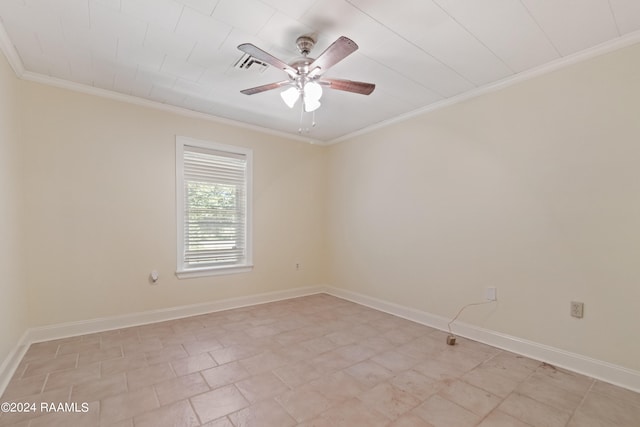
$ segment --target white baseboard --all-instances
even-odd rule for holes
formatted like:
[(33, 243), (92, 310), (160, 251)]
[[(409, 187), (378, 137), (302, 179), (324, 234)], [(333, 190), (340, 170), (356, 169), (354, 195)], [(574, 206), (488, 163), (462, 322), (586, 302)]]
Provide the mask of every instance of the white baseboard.
[[(542, 344), (522, 339), (461, 322), (455, 322), (455, 331), (456, 335), (489, 345), (547, 363), (640, 393), (640, 372), (613, 364)], [(363, 305), (437, 329), (447, 331), (447, 324), (450, 319), (439, 316), (347, 290), (327, 286), (326, 292), (331, 295)]]
[(25, 332), (19, 342), (5, 359), (0, 366), (0, 397), (4, 391), (29, 346), (33, 343), (82, 335), (170, 320), (237, 308), (261, 304), (327, 292), (327, 286), (310, 286), (245, 296), (198, 304), (188, 305), (115, 316), (63, 323), (46, 326), (30, 328)]
[[(26, 331), (14, 349), (0, 365), (0, 394), (1, 396), (31, 343), (63, 338), (182, 318), (197, 315), (277, 301), (321, 293), (325, 293), (441, 330), (446, 331), (449, 319), (422, 311), (343, 289), (319, 285), (258, 294), (204, 303), (95, 319), (31, 328)], [(538, 360), (638, 392), (640, 392), (640, 372), (588, 357), (460, 322), (456, 322), (455, 331), (456, 335), (467, 338)]]
[(5, 359), (0, 365), (0, 396), (2, 395), (12, 377), (20, 363), (29, 346), (27, 339), (27, 332), (25, 331), (18, 343), (10, 352)]
[(300, 297), (325, 292), (327, 288), (323, 286), (311, 286), (264, 293), (196, 304), (173, 307), (136, 313), (57, 324), (47, 326), (31, 328), (27, 331), (27, 343), (32, 343), (81, 335), (171, 320), (237, 308)]

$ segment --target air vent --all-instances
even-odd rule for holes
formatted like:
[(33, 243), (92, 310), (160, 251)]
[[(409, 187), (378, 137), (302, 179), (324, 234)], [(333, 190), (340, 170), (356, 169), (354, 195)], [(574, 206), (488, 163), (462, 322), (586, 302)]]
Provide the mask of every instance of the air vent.
[(234, 68), (239, 69), (246, 70), (250, 70), (254, 72), (263, 72), (269, 65), (257, 59), (248, 54), (243, 54), (238, 61), (234, 64)]

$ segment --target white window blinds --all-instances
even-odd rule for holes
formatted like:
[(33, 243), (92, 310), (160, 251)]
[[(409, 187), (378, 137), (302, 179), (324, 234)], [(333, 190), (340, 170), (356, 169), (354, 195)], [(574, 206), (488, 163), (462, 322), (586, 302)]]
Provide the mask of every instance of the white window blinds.
[(184, 138), (180, 138), (179, 143), (182, 153), (181, 181), (179, 185), (182, 209), (179, 215), (182, 227), (178, 234), (183, 243), (179, 247), (178, 272), (219, 272), (225, 269), (241, 267), (249, 267), (251, 263), (248, 220), (250, 184), (249, 179), (251, 152), (243, 149)]

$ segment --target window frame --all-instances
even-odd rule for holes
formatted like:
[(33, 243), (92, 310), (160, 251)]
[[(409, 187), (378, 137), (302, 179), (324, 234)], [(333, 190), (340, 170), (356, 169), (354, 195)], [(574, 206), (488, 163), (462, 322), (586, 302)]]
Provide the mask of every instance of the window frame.
[[(186, 278), (233, 274), (249, 272), (253, 269), (252, 244), (252, 205), (253, 201), (252, 190), (253, 151), (249, 148), (225, 144), (176, 135), (176, 214), (177, 236), (177, 263), (176, 276), (181, 279)], [(227, 153), (231, 156), (245, 156), (245, 178), (246, 192), (245, 215), (245, 252), (244, 262), (230, 265), (190, 268), (186, 266), (184, 257), (185, 247), (185, 194), (184, 159), (185, 147), (190, 147), (217, 152)]]

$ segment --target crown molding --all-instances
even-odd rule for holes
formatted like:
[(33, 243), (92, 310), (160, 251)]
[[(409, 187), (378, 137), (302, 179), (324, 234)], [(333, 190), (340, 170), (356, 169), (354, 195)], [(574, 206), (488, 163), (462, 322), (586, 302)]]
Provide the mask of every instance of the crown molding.
[(25, 71), (22, 75), (22, 79), (46, 85), (113, 100), (172, 113), (177, 115), (214, 122), (258, 132), (301, 142), (316, 144), (322, 144), (325, 142), (315, 139), (296, 135), (238, 121), (180, 107), (125, 94), (118, 92), (86, 85), (36, 73)]
[(154, 109), (163, 111), (187, 117), (210, 121), (235, 127), (263, 133), (296, 141), (314, 144), (325, 144), (326, 142), (312, 138), (292, 134), (217, 116), (167, 104), (117, 92), (73, 82), (25, 70), (24, 65), (2, 22), (0, 20), (0, 49), (4, 54), (17, 77), (21, 79), (82, 93), (118, 101)]
[(465, 92), (459, 95), (442, 100), (398, 116), (388, 120), (382, 121), (373, 125), (328, 141), (323, 145), (331, 145), (341, 142), (402, 122), (418, 116), (450, 106), (490, 93), (495, 92), (514, 85), (593, 58), (636, 44), (640, 42), (640, 29), (621, 37), (608, 41), (584, 50), (558, 59), (535, 68), (518, 73), (498, 81), (481, 86), (473, 90)]
[(21, 79), (24, 73), (25, 73), (25, 69), (22, 61), (15, 47), (10, 39), (8, 34), (1, 20), (0, 21), (0, 49), (4, 54), (17, 77)]
[(640, 42), (640, 30), (625, 35), (573, 54), (558, 59), (535, 68), (518, 73), (496, 82), (485, 85), (459, 95), (436, 102), (409, 112), (327, 141), (292, 134), (192, 110), (166, 104), (91, 86), (76, 83), (37, 73), (26, 71), (21, 59), (0, 20), (0, 48), (4, 53), (18, 78), (65, 89), (173, 113), (178, 115), (205, 120), (254, 131), (301, 142), (327, 146), (342, 142), (408, 120), (412, 118), (478, 97), (485, 94), (491, 93), (586, 60), (636, 44)]

